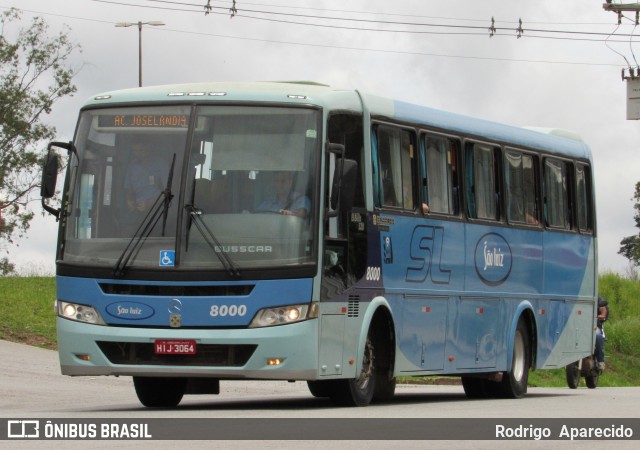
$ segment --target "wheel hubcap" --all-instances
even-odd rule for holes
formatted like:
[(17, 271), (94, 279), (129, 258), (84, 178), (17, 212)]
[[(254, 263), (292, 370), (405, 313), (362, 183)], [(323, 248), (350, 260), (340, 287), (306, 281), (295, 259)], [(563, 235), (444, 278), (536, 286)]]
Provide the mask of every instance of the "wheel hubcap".
[(524, 374), (525, 368), (525, 353), (524, 340), (522, 335), (520, 331), (516, 331), (514, 343), (513, 366), (513, 376), (515, 380), (521, 380)]
[(357, 380), (357, 384), (359, 389), (364, 390), (366, 389), (371, 379), (373, 373), (374, 363), (373, 345), (368, 337), (366, 344), (363, 361), (362, 369), (360, 375)]

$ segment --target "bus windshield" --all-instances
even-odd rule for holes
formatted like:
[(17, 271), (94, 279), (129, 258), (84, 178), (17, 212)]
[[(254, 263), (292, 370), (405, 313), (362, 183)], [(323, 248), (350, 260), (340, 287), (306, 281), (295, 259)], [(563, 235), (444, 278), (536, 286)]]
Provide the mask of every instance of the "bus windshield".
[[(66, 263), (112, 267), (120, 265), (124, 253), (131, 252), (125, 259), (128, 267), (151, 269), (178, 267), (208, 270), (278, 266), (311, 262), (313, 244), (311, 231), (316, 220), (313, 204), (318, 141), (319, 115), (317, 110), (298, 108), (223, 106), (148, 106), (87, 110), (81, 114), (76, 140), (77, 159), (72, 160), (63, 259)], [(125, 250), (132, 241), (139, 245), (134, 251)]]

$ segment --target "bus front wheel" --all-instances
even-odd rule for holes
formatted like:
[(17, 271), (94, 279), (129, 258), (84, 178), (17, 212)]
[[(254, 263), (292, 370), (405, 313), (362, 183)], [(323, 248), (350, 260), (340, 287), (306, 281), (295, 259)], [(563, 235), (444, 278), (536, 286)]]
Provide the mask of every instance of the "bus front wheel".
[(134, 376), (133, 380), (136, 393), (140, 402), (147, 407), (174, 407), (179, 404), (185, 392), (188, 378), (143, 377)]
[(308, 388), (310, 392), (314, 397), (319, 398), (325, 398), (331, 396), (333, 382), (330, 379), (325, 381), (307, 381)]
[(371, 403), (374, 395), (377, 376), (376, 377), (375, 351), (371, 336), (369, 335), (366, 341), (361, 370), (357, 378), (346, 380), (335, 380), (330, 393), (331, 400), (337, 405), (348, 406), (365, 406)]

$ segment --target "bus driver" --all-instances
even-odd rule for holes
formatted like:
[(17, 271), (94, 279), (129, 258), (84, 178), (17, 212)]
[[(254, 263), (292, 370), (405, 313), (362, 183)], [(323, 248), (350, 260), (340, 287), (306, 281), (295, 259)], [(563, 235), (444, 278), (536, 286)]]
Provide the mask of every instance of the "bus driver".
[(293, 186), (294, 177), (293, 172), (287, 171), (278, 171), (273, 174), (272, 182), (274, 190), (272, 194), (264, 199), (257, 208), (257, 212), (276, 212), (285, 215), (291, 215), (306, 218), (310, 210), (310, 201), (305, 195), (294, 191)]

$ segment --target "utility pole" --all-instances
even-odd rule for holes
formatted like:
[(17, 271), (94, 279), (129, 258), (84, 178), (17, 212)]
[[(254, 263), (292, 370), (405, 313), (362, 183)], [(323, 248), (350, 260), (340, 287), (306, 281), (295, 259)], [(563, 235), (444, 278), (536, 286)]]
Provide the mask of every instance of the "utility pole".
[[(635, 72), (633, 67), (629, 66), (628, 71), (628, 75), (625, 74), (625, 68), (622, 69), (622, 80), (626, 82), (627, 88), (627, 120), (640, 120), (640, 67), (636, 67)], [(635, 25), (639, 25), (640, 13), (640, 3), (613, 4), (611, 0), (607, 0), (603, 5), (603, 10), (617, 13), (618, 17), (618, 26), (622, 23), (623, 12), (635, 12)]]
[(607, 2), (603, 4), (603, 9), (606, 11), (616, 12), (618, 15), (618, 24), (621, 24), (622, 14), (624, 12), (635, 12), (635, 24), (639, 26), (640, 3), (616, 4), (612, 4), (612, 0), (607, 0)]

